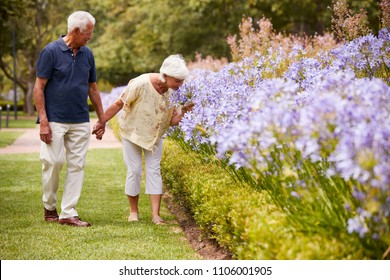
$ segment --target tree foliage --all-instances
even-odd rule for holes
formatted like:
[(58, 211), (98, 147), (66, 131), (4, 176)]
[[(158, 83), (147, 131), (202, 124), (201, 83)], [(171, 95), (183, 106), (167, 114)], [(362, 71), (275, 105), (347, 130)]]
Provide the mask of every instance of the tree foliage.
[[(0, 39), (1, 50), (0, 57), (0, 68), (5, 76), (13, 81), (12, 46), (15, 43), (17, 51), (16, 54), (16, 61), (17, 75), (16, 82), (18, 86), (24, 94), (25, 111), (32, 115), (34, 111), (32, 100), (32, 95), (35, 78), (35, 67), (37, 58), (41, 49), (59, 32), (66, 33), (66, 22), (63, 18), (63, 13), (70, 10), (62, 1), (56, 0), (49, 1), (41, 0), (17, 0), (12, 2), (7, 14), (6, 20), (2, 24), (3, 28)], [(12, 32), (15, 32), (15, 42), (12, 40)]]
[[(190, 0), (186, 1), (166, 0), (90, 0), (81, 1), (71, 0), (66, 1), (56, 0), (8, 0), (0, 6), (0, 23), (2, 30), (0, 37), (0, 70), (0, 83), (5, 77), (12, 81), (12, 31), (16, 32), (18, 86), (25, 94), (26, 111), (32, 112), (32, 88), (35, 77), (35, 64), (40, 51), (45, 45), (66, 32), (66, 21), (69, 14), (75, 10), (88, 10), (97, 20), (93, 39), (89, 46), (95, 53), (99, 81), (105, 81), (113, 86), (123, 85), (131, 78), (143, 72), (158, 71), (163, 59), (171, 53), (181, 53), (187, 60), (193, 60), (198, 53), (219, 58), (224, 57), (231, 58), (230, 50), (225, 38), (238, 32), (241, 19), (250, 17), (256, 22), (263, 18), (269, 18), (276, 32), (318, 34), (330, 31), (332, 12), (330, 8), (333, 0), (248, 0), (244, 1), (228, 0)], [(379, 30), (379, 0), (349, 1), (351, 10), (366, 9), (371, 30)]]
[[(330, 31), (332, 12), (331, 8), (332, 0), (249, 0), (245, 1), (227, 0), (196, 0), (182, 1), (179, 5), (176, 0), (139, 0), (105, 1), (101, 4), (96, 0), (92, 0), (91, 10), (98, 15), (98, 19), (104, 21), (104, 33), (98, 36), (91, 45), (95, 53), (100, 77), (109, 81), (115, 85), (123, 85), (132, 77), (142, 72), (158, 71), (161, 61), (168, 55), (174, 53), (180, 53), (188, 59), (194, 59), (197, 53), (219, 57), (231, 58), (230, 49), (225, 39), (232, 34), (237, 34), (242, 17), (250, 17), (257, 21), (264, 17), (270, 19), (276, 32), (281, 32), (307, 34), (311, 35), (324, 33)], [(360, 4), (371, 11), (377, 11), (373, 15), (377, 21), (379, 10), (378, 1), (372, 0), (361, 0)], [(359, 4), (351, 5), (352, 10), (359, 10)], [(108, 11), (104, 14), (100, 13), (102, 7)], [(374, 23), (373, 30), (378, 29)]]

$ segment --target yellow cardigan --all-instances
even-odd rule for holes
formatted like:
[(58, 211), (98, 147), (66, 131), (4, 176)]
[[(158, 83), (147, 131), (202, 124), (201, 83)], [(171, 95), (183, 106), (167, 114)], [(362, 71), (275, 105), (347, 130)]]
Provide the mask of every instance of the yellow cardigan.
[(162, 95), (155, 90), (151, 82), (149, 74), (143, 74), (131, 80), (130, 80), (127, 86), (118, 98), (124, 102), (123, 111), (119, 117), (120, 133), (122, 138), (126, 139), (135, 144), (147, 150), (153, 151), (155, 144), (163, 135), (169, 127), (173, 112), (173, 108), (170, 107), (169, 98), (173, 91), (170, 89)]

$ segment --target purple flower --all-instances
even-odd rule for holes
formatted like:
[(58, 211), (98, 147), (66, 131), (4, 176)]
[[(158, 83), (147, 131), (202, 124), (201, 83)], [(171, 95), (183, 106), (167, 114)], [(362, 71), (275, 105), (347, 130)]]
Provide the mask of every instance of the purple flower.
[[(389, 80), (390, 50), (389, 29), (382, 29), (377, 37), (370, 35), (364, 36), (337, 48), (328, 53), (319, 53), (314, 57), (306, 57), (305, 50), (302, 46), (296, 46), (291, 53), (286, 53), (280, 48), (270, 49), (267, 55), (256, 54), (237, 63), (230, 63), (217, 72), (197, 69), (191, 72), (191, 76), (181, 88), (171, 96), (172, 104), (183, 104), (189, 101), (196, 103), (193, 111), (186, 114), (177, 128), (183, 141), (204, 156), (217, 157), (237, 168), (242, 167), (257, 180), (261, 178), (272, 178), (276, 181), (284, 181), (279, 177), (285, 165), (299, 171), (294, 185), (298, 184), (306, 192), (284, 190), (292, 196), (301, 198), (305, 202), (305, 196), (314, 195), (317, 202), (317, 194), (322, 182), (314, 181), (311, 171), (304, 171), (303, 164), (310, 165), (317, 175), (330, 184), (334, 184), (332, 177), (357, 186), (350, 192), (345, 193), (347, 210), (358, 215), (348, 220), (348, 233), (357, 232), (363, 238), (370, 232), (380, 235), (389, 234), (390, 225), (380, 227), (377, 221), (390, 216), (390, 93)], [(280, 73), (281, 66), (287, 62), (289, 66), (284, 73)], [(291, 182), (282, 182), (281, 187), (288, 188)], [(374, 201), (378, 206), (372, 207)]]
[(364, 221), (364, 218), (360, 216), (355, 216), (355, 217), (348, 220), (348, 223), (347, 230), (350, 234), (354, 232), (358, 233), (361, 238), (363, 238), (367, 232), (369, 232), (368, 228)]
[(296, 191), (292, 191), (291, 190), (290, 195), (298, 199), (302, 198), (301, 197)]

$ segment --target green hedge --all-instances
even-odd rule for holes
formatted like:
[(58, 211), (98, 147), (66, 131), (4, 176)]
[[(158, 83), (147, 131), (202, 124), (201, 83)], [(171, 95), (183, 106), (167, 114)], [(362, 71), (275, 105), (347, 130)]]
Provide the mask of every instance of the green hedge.
[(336, 236), (330, 236), (311, 233), (299, 232), (289, 226), (283, 213), (275, 207), (267, 194), (252, 189), (244, 185), (239, 185), (220, 167), (213, 164), (201, 162), (196, 158), (196, 154), (185, 152), (170, 138), (165, 140), (162, 164), (162, 173), (165, 186), (174, 197), (176, 201), (187, 208), (198, 224), (208, 235), (216, 240), (220, 245), (229, 250), (235, 259), (289, 259), (328, 259), (363, 259), (380, 258), (380, 256), (373, 256), (362, 247), (355, 237), (344, 232)]
[[(1, 100), (0, 101), (0, 105), (2, 108), (3, 115), (4, 115), (7, 109), (7, 105), (10, 105), (10, 112), (13, 112), (14, 108), (14, 103), (13, 101)], [(19, 111), (23, 111), (24, 103), (20, 101), (17, 104), (17, 110)]]

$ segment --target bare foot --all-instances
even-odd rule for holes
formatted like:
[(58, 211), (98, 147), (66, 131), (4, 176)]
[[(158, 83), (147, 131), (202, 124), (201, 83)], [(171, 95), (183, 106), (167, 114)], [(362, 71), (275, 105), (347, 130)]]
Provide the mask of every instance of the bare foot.
[(130, 213), (129, 218), (128, 216), (128, 221), (131, 222), (138, 222), (139, 220), (138, 213)]
[(165, 224), (165, 223), (161, 217), (159, 216), (155, 216), (157, 217), (153, 217), (152, 222), (157, 225), (161, 225)]

